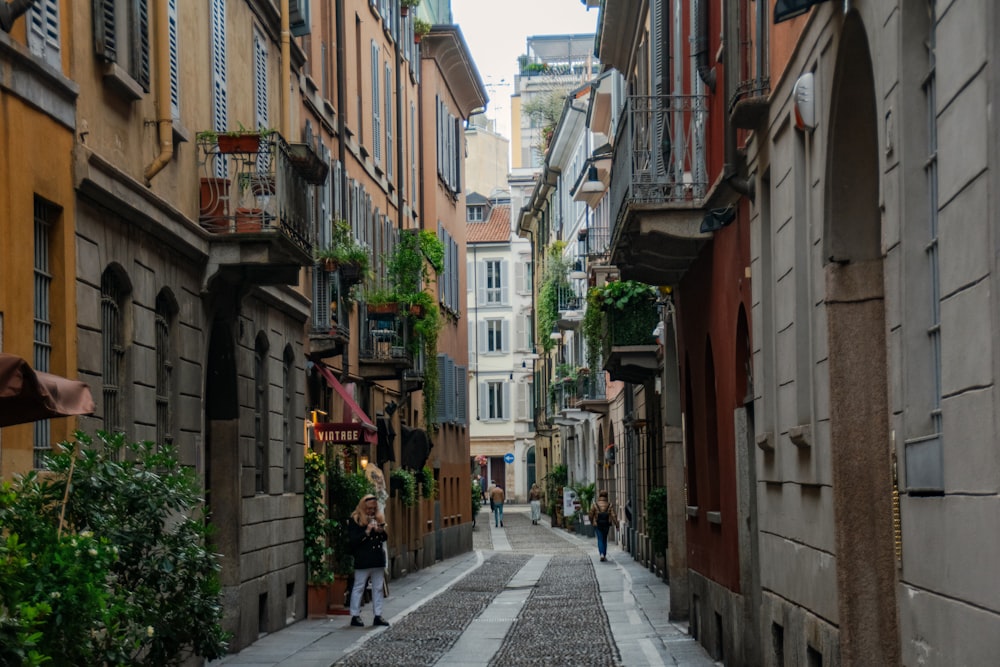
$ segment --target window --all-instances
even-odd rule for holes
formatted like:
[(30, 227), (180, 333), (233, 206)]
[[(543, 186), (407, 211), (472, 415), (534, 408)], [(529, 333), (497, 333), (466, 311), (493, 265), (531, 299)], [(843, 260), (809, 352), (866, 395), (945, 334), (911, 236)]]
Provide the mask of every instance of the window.
[(509, 417), (509, 389), (510, 385), (502, 381), (487, 381), (482, 384), (482, 401), (481, 410), (484, 420), (507, 420)]
[(459, 249), (458, 244), (450, 235), (439, 222), (438, 229), (438, 236), (444, 246), (445, 251), (444, 262), (444, 270), (438, 277), (438, 297), (441, 303), (452, 312), (457, 313), (461, 311), (459, 300), (460, 281), (458, 268), (459, 264)]
[[(50, 232), (56, 213), (53, 207), (36, 197), (34, 205), (34, 367), (37, 371), (50, 372), (51, 342), (51, 314), (50, 310), (52, 277), (50, 266)], [(34, 468), (41, 468), (43, 456), (49, 453), (51, 447), (50, 426), (49, 420), (42, 420), (34, 422)]]
[(173, 392), (173, 377), (174, 367), (171, 335), (173, 320), (178, 309), (169, 292), (164, 290), (157, 296), (154, 320), (155, 333), (156, 379), (156, 445), (171, 444), (175, 441), (172, 426), (171, 400)]
[(148, 94), (150, 88), (149, 8), (147, 0), (93, 0), (95, 52), (107, 62), (115, 64)]
[(27, 15), (28, 43), (31, 53), (39, 57), (53, 67), (61, 71), (59, 5), (58, 0), (37, 0), (30, 8)]
[(499, 260), (487, 260), (485, 263), (485, 304), (502, 304), (506, 303), (504, 284), (504, 277), (503, 262)]
[(282, 384), (284, 396), (282, 432), (284, 436), (283, 474), (283, 488), (286, 493), (294, 493), (294, 464), (293, 457), (295, 434), (295, 380), (294, 355), (290, 346), (285, 349), (284, 358)]
[(110, 267), (104, 271), (101, 281), (101, 320), (103, 395), (104, 406), (103, 415), (103, 429), (109, 433), (125, 432), (125, 395), (127, 372), (127, 351), (125, 338), (126, 326), (126, 301), (130, 289), (120, 268)]
[(456, 406), (455, 421), (459, 424), (464, 426), (467, 422), (467, 414), (468, 390), (466, 370), (466, 366), (454, 366), (454, 372), (453, 381), (451, 385), (456, 398)]
[(460, 168), (461, 144), (463, 136), (459, 120), (450, 113), (444, 101), (437, 97), (436, 119), (437, 137), (437, 163), (438, 175), (453, 194), (457, 194), (461, 189)]
[(472, 222), (482, 222), (484, 219), (484, 206), (480, 205), (471, 205), (467, 207), (467, 221)]
[(484, 352), (504, 353), (509, 351), (509, 345), (508, 341), (509, 333), (509, 325), (507, 321), (503, 319), (487, 319), (483, 323)]
[(267, 367), (268, 343), (262, 333), (257, 339), (254, 356), (254, 433), (255, 455), (255, 493), (260, 494), (268, 493), (268, 388)]

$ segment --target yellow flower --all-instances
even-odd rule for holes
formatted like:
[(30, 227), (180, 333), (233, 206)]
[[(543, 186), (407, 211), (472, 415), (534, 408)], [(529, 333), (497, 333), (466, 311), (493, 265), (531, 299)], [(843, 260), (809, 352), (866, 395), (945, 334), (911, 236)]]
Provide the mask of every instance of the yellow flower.
[(153, 637), (154, 635), (154, 629), (152, 626), (148, 626), (146, 630), (147, 636), (149, 637)]

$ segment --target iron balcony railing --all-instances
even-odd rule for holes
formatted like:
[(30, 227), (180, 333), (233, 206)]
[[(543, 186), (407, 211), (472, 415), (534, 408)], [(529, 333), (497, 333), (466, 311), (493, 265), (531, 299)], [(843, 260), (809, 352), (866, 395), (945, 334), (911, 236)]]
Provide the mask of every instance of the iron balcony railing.
[(610, 231), (608, 227), (603, 226), (588, 228), (585, 240), (585, 249), (586, 255), (590, 258), (599, 258), (607, 255), (610, 244)]
[(605, 375), (603, 371), (599, 371), (586, 373), (579, 373), (577, 379), (577, 400), (604, 400), (606, 397), (606, 390)]
[(629, 96), (618, 128), (612, 161), (610, 194), (612, 207), (611, 216), (617, 226), (630, 206), (636, 204), (666, 204), (700, 206), (709, 187), (705, 155), (705, 135), (707, 116), (707, 98), (703, 95), (670, 95), (666, 96)]
[[(359, 343), (359, 358), (363, 360), (383, 362), (395, 362), (408, 364), (412, 361), (408, 349), (410, 333), (407, 318), (400, 313), (378, 313), (366, 312), (365, 316), (361, 317), (361, 339)], [(362, 303), (362, 310), (368, 310)]]
[(240, 147), (234, 152), (221, 152), (217, 138), (198, 139), (202, 155), (199, 223), (212, 234), (273, 233), (282, 234), (311, 255), (316, 233), (314, 208), (310, 206), (311, 185), (322, 183), (325, 178), (326, 167), (305, 144), (289, 145), (279, 134), (272, 132), (260, 136), (256, 147)]

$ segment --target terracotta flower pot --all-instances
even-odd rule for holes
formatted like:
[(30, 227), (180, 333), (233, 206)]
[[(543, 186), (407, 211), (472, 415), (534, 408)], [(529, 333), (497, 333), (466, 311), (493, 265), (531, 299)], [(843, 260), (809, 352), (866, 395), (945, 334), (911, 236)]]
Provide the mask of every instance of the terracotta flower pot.
[(263, 224), (263, 219), (264, 215), (262, 209), (252, 208), (238, 208), (236, 211), (236, 232), (254, 232), (261, 231)]
[(246, 134), (238, 134), (234, 135), (220, 134), (217, 138), (217, 142), (220, 153), (255, 153), (259, 152), (260, 142), (260, 135), (256, 133), (250, 133)]

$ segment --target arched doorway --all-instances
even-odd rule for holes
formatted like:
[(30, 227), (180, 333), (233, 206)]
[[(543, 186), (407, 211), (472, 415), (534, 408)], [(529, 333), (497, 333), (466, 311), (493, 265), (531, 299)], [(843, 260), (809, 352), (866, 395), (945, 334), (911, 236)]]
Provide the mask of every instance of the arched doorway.
[(881, 217), (879, 206), (880, 160), (877, 99), (871, 57), (864, 26), (857, 11), (850, 11), (844, 19), (831, 95), (824, 243), (830, 407), (830, 433), (841, 657), (843, 665), (874, 664), (899, 664), (895, 594), (896, 578), (892, 525), (892, 478), (888, 396)]

